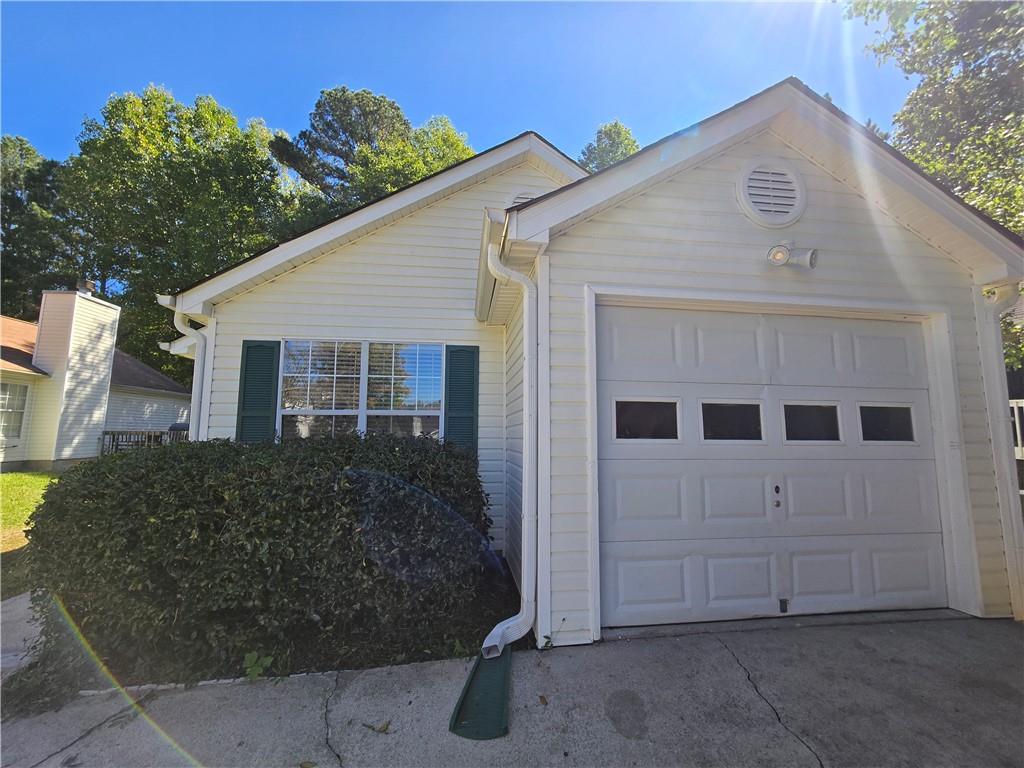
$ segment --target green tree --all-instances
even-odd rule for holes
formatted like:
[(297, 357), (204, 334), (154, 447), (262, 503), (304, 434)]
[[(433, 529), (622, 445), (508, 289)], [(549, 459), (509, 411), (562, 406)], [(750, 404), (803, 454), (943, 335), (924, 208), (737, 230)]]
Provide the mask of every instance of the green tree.
[(866, 128), (883, 141), (888, 141), (890, 137), (890, 133), (883, 130), (879, 124), (875, 122), (870, 118), (868, 118), (865, 124), (865, 128)]
[(37, 316), (42, 290), (74, 285), (78, 270), (72, 259), (62, 222), (55, 212), (58, 204), (59, 163), (42, 157), (27, 140), (21, 137), (5, 135), (0, 142), (0, 256), (2, 263), (1, 314), (32, 320)]
[(309, 128), (302, 130), (293, 141), (283, 134), (276, 135), (270, 142), (270, 148), (277, 160), (293, 170), (324, 194), (336, 207), (351, 208), (363, 201), (353, 200), (349, 192), (349, 165), (355, 160), (357, 148), (363, 146), (376, 150), (381, 143), (409, 138), (412, 128), (398, 104), (386, 97), (364, 89), (355, 91), (342, 86), (322, 90), (311, 114)]
[(363, 203), (372, 201), (470, 157), (474, 154), (465, 134), (458, 132), (446, 116), (432, 117), (422, 126), (415, 128), (406, 136), (394, 136), (380, 140), (375, 144), (360, 144), (348, 168), (351, 200)]
[(611, 122), (600, 125), (596, 133), (595, 139), (587, 144), (579, 154), (578, 163), (592, 173), (599, 171), (639, 151), (640, 147), (629, 128), (619, 121), (615, 120)]
[[(919, 80), (893, 119), (892, 144), (930, 175), (966, 201), (1016, 233), (1024, 233), (1024, 4), (1017, 2), (898, 2), (894, 0), (852, 0), (848, 5), (848, 15), (864, 17), (865, 22), (883, 22), (872, 48), (879, 60), (892, 59), (906, 75)], [(1017, 368), (1024, 359), (1024, 330), (1003, 322), (1007, 364)]]
[(199, 97), (192, 106), (177, 102), (168, 91), (151, 86), (141, 94), (114, 95), (103, 108), (101, 120), (87, 119), (79, 139), (79, 154), (68, 160), (61, 188), (68, 224), (90, 241), (101, 264), (111, 265), (107, 294), (122, 306), (118, 346), (128, 353), (186, 383), (191, 363), (159, 351), (156, 342), (175, 336), (169, 311), (156, 305), (153, 294), (171, 292), (238, 261), (271, 242), (279, 232), (289, 207), (296, 208), (303, 193), (282, 181), (281, 170), (269, 152), (270, 131), (259, 121), (242, 128), (232, 114), (209, 97)]

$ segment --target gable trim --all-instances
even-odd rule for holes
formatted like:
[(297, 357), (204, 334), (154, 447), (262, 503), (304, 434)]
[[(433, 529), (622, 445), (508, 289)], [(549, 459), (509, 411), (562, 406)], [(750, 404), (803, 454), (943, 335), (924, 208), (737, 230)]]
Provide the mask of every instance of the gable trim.
[(919, 200), (921, 204), (979, 244), (988, 255), (987, 264), (971, 270), (977, 282), (986, 282), (1024, 274), (1024, 239), (971, 206), (923, 173), (916, 165), (794, 77), (787, 79), (682, 131), (672, 134), (608, 168), (527, 202), (511, 208), (510, 234), (527, 239), (545, 230), (552, 236), (595, 214), (713, 156), (720, 151), (772, 125), (774, 118), (788, 112), (807, 122), (846, 151), (857, 151), (857, 160)]

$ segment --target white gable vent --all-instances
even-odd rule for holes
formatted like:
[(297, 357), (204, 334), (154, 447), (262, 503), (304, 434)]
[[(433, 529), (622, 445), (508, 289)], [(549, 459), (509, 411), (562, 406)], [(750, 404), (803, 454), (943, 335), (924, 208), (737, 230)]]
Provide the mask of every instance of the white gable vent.
[(799, 219), (806, 207), (806, 190), (802, 179), (792, 164), (782, 159), (758, 158), (745, 165), (737, 182), (737, 196), (740, 206), (748, 217), (761, 226), (775, 228), (788, 226)]
[(520, 192), (513, 197), (509, 207), (514, 207), (532, 200), (537, 196), (529, 192)]

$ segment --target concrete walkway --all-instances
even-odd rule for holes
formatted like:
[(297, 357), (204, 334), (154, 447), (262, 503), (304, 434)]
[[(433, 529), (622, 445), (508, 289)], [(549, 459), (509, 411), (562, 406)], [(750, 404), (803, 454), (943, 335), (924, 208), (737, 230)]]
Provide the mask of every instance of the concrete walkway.
[(592, 646), (514, 653), (511, 735), (493, 742), (467, 742), (447, 732), (448, 719), (471, 664), (458, 660), (249, 683), (214, 684), (150, 693), (135, 709), (118, 694), (82, 697), (57, 712), (3, 723), (2, 766), (178, 766), (195, 762), (210, 766), (643, 766), (647, 765), (798, 766), (1024, 766), (1024, 627), (1002, 620), (979, 621), (944, 611), (693, 625), (675, 628), (676, 636), (620, 638)]

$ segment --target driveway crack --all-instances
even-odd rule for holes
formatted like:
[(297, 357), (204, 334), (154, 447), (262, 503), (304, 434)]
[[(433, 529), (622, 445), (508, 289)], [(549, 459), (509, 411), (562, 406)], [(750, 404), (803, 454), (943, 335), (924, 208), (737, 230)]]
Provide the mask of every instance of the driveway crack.
[(66, 751), (118, 717), (135, 709), (143, 710), (146, 704), (156, 697), (156, 692), (151, 691), (134, 701), (119, 709), (81, 733), (71, 741), (32, 764), (29, 768), (36, 768), (58, 755)]
[(334, 682), (331, 691), (325, 699), (324, 706), (323, 716), (325, 727), (325, 735), (324, 739), (327, 747), (333, 754), (337, 761), (339, 768), (342, 768), (343, 764), (342, 756), (333, 746), (331, 740), (331, 736), (330, 709), (332, 700), (339, 691), (341, 677), (343, 673), (340, 670), (335, 673)]
[(749, 669), (720, 636), (715, 638), (732, 657), (737, 664), (743, 671), (749, 684), (760, 699), (765, 702), (772, 711), (779, 724), (808, 750), (817, 761), (819, 768), (824, 768), (823, 760), (810, 744), (789, 726), (782, 718), (780, 713), (773, 703), (765, 696), (754, 679)]

